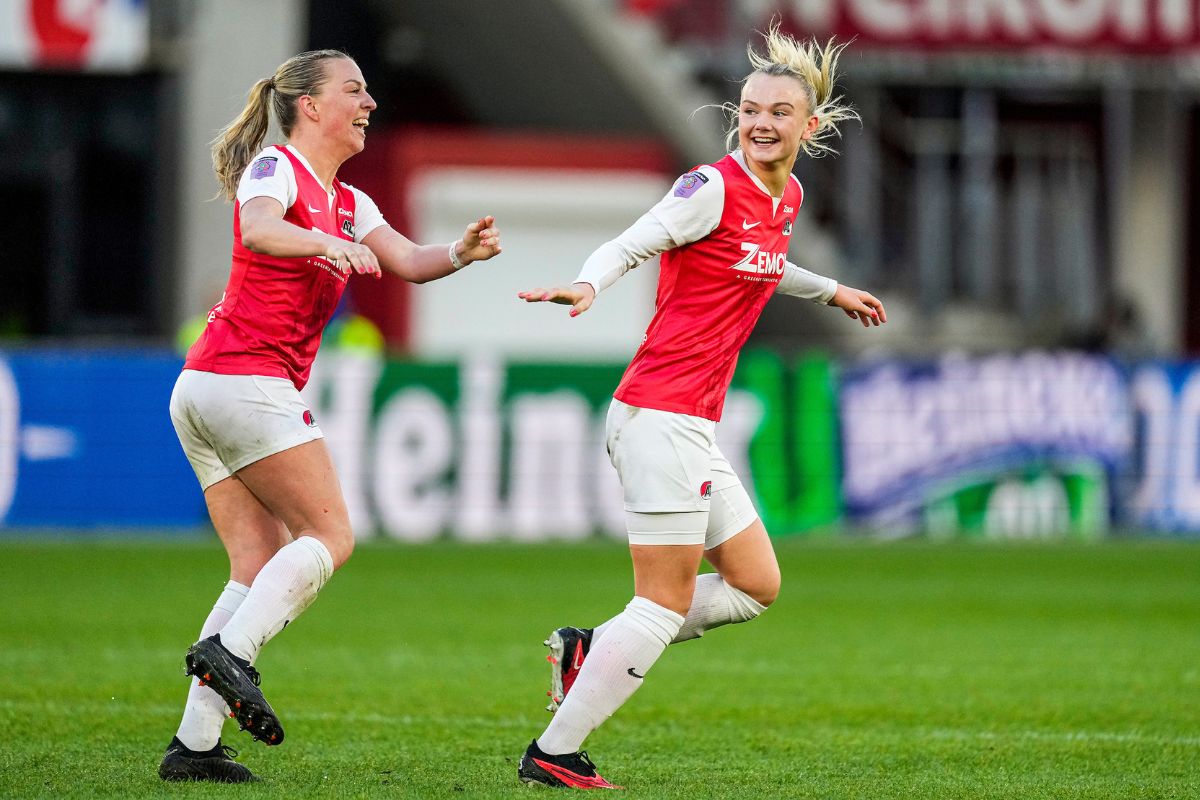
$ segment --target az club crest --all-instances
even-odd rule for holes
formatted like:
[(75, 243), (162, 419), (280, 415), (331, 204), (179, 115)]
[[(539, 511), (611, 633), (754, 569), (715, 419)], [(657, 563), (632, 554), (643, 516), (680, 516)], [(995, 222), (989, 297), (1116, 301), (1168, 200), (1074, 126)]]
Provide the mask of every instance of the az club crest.
[(700, 494), (701, 498), (706, 499), (711, 498), (712, 488), (712, 481), (705, 481), (702, 485), (700, 489)]
[(305, 424), (309, 427), (316, 427), (317, 423), (314, 416), (310, 410), (305, 410), (303, 414), (303, 420)]
[(348, 219), (343, 221), (342, 226), (342, 230), (345, 235), (353, 240), (353, 226), (350, 220)]
[(785, 222), (782, 233), (785, 236), (790, 236), (792, 232), (792, 220), (788, 218)]

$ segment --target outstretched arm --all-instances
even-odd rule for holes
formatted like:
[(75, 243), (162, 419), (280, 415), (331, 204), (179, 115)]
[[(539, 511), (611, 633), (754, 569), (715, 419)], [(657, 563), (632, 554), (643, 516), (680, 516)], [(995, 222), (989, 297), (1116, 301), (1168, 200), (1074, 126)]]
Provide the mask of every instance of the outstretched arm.
[(589, 308), (598, 293), (612, 285), (622, 276), (642, 263), (676, 246), (666, 227), (649, 211), (617, 238), (602, 245), (588, 258), (575, 282), (569, 287), (540, 288), (530, 291), (520, 292), (518, 296), (528, 302), (550, 302), (573, 305), (570, 316), (576, 316)]
[(784, 274), (776, 288), (776, 293), (799, 297), (821, 304), (842, 308), (851, 318), (860, 320), (864, 326), (877, 325), (886, 322), (886, 315), (882, 303), (869, 293), (839, 284), (832, 279), (815, 274), (787, 261)]
[(454, 264), (447, 244), (419, 246), (386, 225), (376, 228), (364, 237), (363, 244), (377, 255), (379, 265), (409, 282), (424, 283), (444, 277), (475, 261), (487, 260), (501, 252), (499, 230), (494, 224), (494, 217), (487, 216), (467, 226), (463, 238), (453, 245), (459, 264)]
[(589, 309), (597, 294), (610, 286), (631, 269), (666, 251), (698, 240), (710, 234), (722, 217), (724, 199), (723, 179), (720, 172), (710, 167), (703, 167), (681, 177), (665, 197), (617, 238), (602, 245), (588, 258), (575, 282), (571, 285), (520, 292), (518, 296), (528, 302), (550, 302), (572, 306), (571, 317)]

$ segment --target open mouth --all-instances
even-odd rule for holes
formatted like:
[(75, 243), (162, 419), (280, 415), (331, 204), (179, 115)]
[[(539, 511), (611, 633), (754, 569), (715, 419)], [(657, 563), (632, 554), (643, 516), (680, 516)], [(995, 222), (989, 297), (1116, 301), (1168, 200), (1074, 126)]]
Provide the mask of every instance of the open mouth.
[(365, 118), (361, 118), (353, 121), (353, 126), (357, 128), (361, 132), (365, 133), (365, 129), (369, 126), (369, 121)]
[(751, 141), (760, 146), (770, 146), (778, 142), (779, 140), (774, 138), (758, 137), (751, 137)]

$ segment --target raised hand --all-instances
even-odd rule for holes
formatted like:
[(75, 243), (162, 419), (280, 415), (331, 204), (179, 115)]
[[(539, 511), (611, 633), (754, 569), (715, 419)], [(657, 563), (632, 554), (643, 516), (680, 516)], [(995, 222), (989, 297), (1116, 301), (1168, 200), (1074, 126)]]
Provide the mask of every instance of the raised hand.
[(378, 278), (382, 276), (382, 270), (375, 255), (369, 247), (349, 241), (339, 239), (330, 243), (326, 249), (325, 258), (333, 262), (338, 269), (347, 274), (352, 270), (360, 274), (371, 274)]
[(860, 320), (865, 327), (876, 326), (886, 322), (886, 313), (882, 303), (872, 295), (867, 292), (839, 284), (833, 298), (827, 304), (838, 307), (844, 310), (850, 318)]
[(488, 216), (468, 225), (462, 239), (462, 248), (458, 250), (460, 259), (465, 263), (476, 261), (486, 260), (502, 252), (500, 245), (500, 231), (494, 224), (494, 216)]
[(574, 317), (586, 311), (591, 305), (595, 297), (595, 290), (590, 283), (574, 283), (570, 287), (539, 288), (531, 291), (521, 292), (517, 295), (529, 303), (548, 302), (573, 306), (569, 316)]

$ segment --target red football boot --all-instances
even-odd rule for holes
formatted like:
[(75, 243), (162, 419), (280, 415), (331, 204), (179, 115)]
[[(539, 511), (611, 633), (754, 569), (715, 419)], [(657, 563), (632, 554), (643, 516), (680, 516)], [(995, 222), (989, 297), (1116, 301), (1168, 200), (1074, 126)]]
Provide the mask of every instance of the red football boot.
[(552, 687), (548, 694), (551, 698), (551, 703), (546, 707), (550, 712), (556, 712), (575, 682), (588, 654), (594, 630), (565, 627), (553, 632), (544, 644), (550, 647), (551, 652), (547, 659), (552, 665)]
[(624, 790), (624, 787), (613, 785), (597, 773), (595, 766), (588, 757), (586, 751), (559, 755), (549, 755), (542, 752), (535, 739), (521, 758), (518, 769), (518, 776), (522, 782), (528, 785), (542, 785), (559, 788), (600, 789)]

